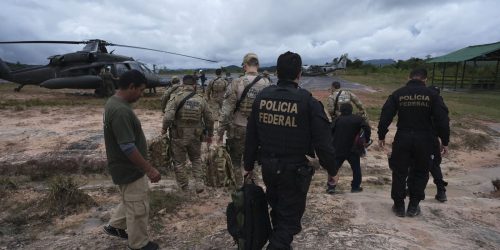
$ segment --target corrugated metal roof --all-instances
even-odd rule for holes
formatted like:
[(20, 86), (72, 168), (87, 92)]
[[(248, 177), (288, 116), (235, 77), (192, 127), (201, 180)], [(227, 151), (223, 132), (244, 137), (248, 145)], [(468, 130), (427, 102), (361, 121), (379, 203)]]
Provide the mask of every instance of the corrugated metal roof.
[(474, 59), (475, 58), (480, 59), (487, 54), (495, 51), (500, 50), (500, 42), (488, 44), (480, 45), (476, 45), (467, 47), (450, 53), (442, 56), (430, 59), (427, 63), (450, 62), (460, 62)]

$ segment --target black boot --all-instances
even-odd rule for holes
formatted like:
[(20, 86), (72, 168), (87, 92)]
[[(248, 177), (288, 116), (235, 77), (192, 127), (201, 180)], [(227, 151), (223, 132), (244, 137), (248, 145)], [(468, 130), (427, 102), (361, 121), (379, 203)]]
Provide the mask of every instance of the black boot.
[(410, 200), (406, 214), (407, 216), (412, 217), (418, 216), (421, 212), (418, 200)]
[(395, 214), (396, 216), (401, 217), (405, 217), (405, 206), (404, 201), (394, 201), (394, 206), (393, 204), (392, 210)]
[(444, 181), (438, 185), (436, 185), (437, 187), (437, 193), (435, 197), (435, 199), (441, 202), (443, 202), (447, 201), (446, 190), (445, 186), (447, 185), (447, 182), (444, 182)]

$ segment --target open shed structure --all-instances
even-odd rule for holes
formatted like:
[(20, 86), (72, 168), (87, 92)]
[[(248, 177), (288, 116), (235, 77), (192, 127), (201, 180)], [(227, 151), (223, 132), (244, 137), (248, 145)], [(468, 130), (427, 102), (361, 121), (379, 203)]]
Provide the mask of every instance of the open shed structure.
[(433, 58), (426, 62), (433, 64), (431, 84), (436, 86), (458, 89), (456, 88), (485, 89), (500, 89), (500, 75), (499, 71), (500, 59), (500, 42), (495, 43), (470, 46), (450, 53), (442, 56)]

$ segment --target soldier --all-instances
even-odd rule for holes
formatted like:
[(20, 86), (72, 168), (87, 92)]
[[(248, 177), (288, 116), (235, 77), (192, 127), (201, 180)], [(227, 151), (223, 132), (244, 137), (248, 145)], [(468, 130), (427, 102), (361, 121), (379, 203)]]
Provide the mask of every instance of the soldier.
[(180, 80), (177, 76), (173, 76), (171, 80), (171, 86), (166, 89), (161, 99), (161, 109), (163, 113), (165, 113), (165, 109), (169, 100), (170, 100), (174, 93), (174, 96), (177, 91), (178, 91), (181, 84), (180, 85)]
[(204, 191), (201, 160), (201, 144), (204, 130), (208, 131), (207, 144), (211, 143), (213, 132), (213, 120), (207, 104), (203, 96), (196, 93), (196, 82), (194, 76), (186, 74), (183, 78), (183, 85), (177, 95), (168, 102), (163, 122), (162, 134), (166, 133), (169, 128), (171, 129), (172, 141), (172, 148), (174, 164), (174, 169), (176, 176), (177, 183), (183, 191), (188, 191), (189, 179), (186, 172), (186, 152), (192, 164), (192, 169), (195, 179), (195, 187), (196, 193), (200, 193)]
[(216, 74), (216, 78), (210, 81), (207, 88), (207, 92), (206, 92), (209, 105), (212, 112), (212, 116), (214, 120), (219, 121), (220, 117), (220, 112), (224, 98), (225, 93), (228, 85), (228, 83), (222, 76), (222, 70), (217, 68), (215, 72)]
[(268, 202), (272, 209), (271, 216), (273, 228), (267, 249), (291, 249), (292, 237), (301, 231), (301, 219), (305, 210), (306, 197), (314, 170), (307, 161), (306, 154), (314, 157), (314, 151), (319, 158), (321, 166), (325, 167), (330, 175), (335, 176), (338, 170), (336, 167), (329, 122), (322, 105), (307, 91), (298, 87), (301, 74), (301, 59), (299, 54), (287, 52), (279, 56), (277, 63), (277, 70), (278, 80), (277, 85), (270, 86), (261, 91), (253, 104), (252, 111), (248, 121), (245, 145), (244, 164), (247, 178), (253, 178), (254, 163), (257, 159), (257, 153), (259, 149), (259, 159), (262, 163), (262, 176), (266, 189)]
[(112, 76), (114, 75), (110, 72), (110, 68), (109, 67), (106, 67), (102, 68), (99, 76), (100, 76), (103, 82), (102, 89), (102, 95), (106, 97), (110, 97), (110, 96), (114, 95), (115, 91), (115, 87), (114, 82), (115, 80), (119, 80), (119, 78)]
[(199, 72), (200, 76), (199, 76), (201, 84), (203, 94), (205, 91), (205, 83), (207, 79), (204, 71), (203, 70), (199, 70)]
[(236, 184), (240, 186), (243, 182), (241, 169), (247, 119), (250, 114), (253, 102), (260, 91), (269, 85), (269, 81), (259, 76), (258, 71), (259, 63), (257, 55), (253, 53), (247, 53), (243, 59), (242, 66), (245, 74), (241, 77), (232, 81), (229, 85), (225, 94), (222, 109), (222, 115), (220, 125), (218, 129), (219, 143), (222, 143), (224, 132), (227, 131), (227, 138), (226, 142), (229, 154), (230, 154), (235, 171)]
[(415, 69), (410, 74), (408, 83), (403, 87), (398, 89), (391, 94), (383, 106), (378, 127), (379, 145), (382, 149), (385, 145), (385, 136), (394, 116), (398, 114), (397, 130), (392, 147), (392, 152), (389, 165), (392, 171), (392, 182), (391, 197), (394, 201), (393, 212), (400, 217), (405, 217), (406, 182), (408, 177), (408, 193), (410, 200), (406, 213), (410, 217), (416, 216), (420, 214), (419, 202), (425, 198), (425, 188), (428, 181), (431, 164), (432, 147), (436, 133), (442, 142), (441, 151), (444, 155), (447, 151), (447, 146), (449, 142), (449, 119), (443, 102), (436, 92), (426, 87), (427, 71), (423, 69)]
[(142, 73), (136, 70), (131, 70), (124, 73), (120, 79), (118, 92), (107, 100), (104, 111), (104, 136), (108, 166), (113, 182), (119, 186), (121, 202), (112, 215), (108, 225), (104, 227), (104, 232), (113, 236), (128, 239), (129, 249), (146, 249), (157, 250), (159, 245), (148, 240), (147, 228), (149, 213), (149, 189), (147, 178), (152, 182), (158, 182), (161, 177), (159, 172), (147, 161), (147, 143), (140, 122), (133, 111), (131, 105), (139, 99), (146, 86), (146, 79)]
[(226, 72), (225, 75), (225, 80), (229, 83), (231, 83), (233, 79), (230, 72)]
[(340, 115), (339, 108), (341, 104), (346, 103), (351, 103), (351, 105), (356, 106), (359, 111), (360, 115), (364, 117), (367, 121), (368, 119), (367, 114), (365, 109), (363, 105), (356, 95), (350, 91), (346, 89), (340, 89), (341, 85), (338, 81), (334, 81), (331, 86), (332, 94), (328, 97), (327, 104), (327, 109), (333, 121)]
[(262, 75), (263, 75), (264, 78), (268, 79), (269, 82), (272, 83), (272, 78), (271, 80), (270, 73), (266, 70), (264, 70)]

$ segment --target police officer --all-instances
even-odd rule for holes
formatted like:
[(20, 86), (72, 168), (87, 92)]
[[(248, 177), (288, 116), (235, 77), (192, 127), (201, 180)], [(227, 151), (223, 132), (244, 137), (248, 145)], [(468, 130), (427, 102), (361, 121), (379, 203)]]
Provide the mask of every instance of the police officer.
[(164, 113), (168, 102), (172, 96), (174, 96), (176, 92), (180, 89), (180, 80), (177, 76), (173, 76), (170, 82), (171, 84), (165, 91), (161, 99), (161, 111)]
[[(441, 202), (447, 201), (446, 190), (447, 182), (443, 180), (443, 176), (442, 171), (440, 166), (442, 159), (440, 148), (441, 147), (441, 143), (438, 138), (436, 128), (435, 130), (433, 147), (432, 164), (430, 171), (433, 178), (433, 181), (437, 188), (437, 194), (435, 195), (435, 199)], [(439, 96), (443, 103), (443, 108), (447, 115), (449, 111), (443, 100), (442, 96), (440, 95), (440, 91), (439, 87), (435, 86), (428, 87), (435, 91)]]
[(261, 162), (263, 179), (266, 189), (268, 202), (272, 209), (271, 214), (273, 230), (269, 240), (268, 249), (290, 249), (293, 236), (301, 231), (301, 219), (305, 210), (306, 197), (314, 170), (308, 163), (306, 155), (314, 155), (314, 150), (319, 159), (321, 165), (327, 169), (330, 175), (335, 175), (339, 169), (335, 167), (330, 125), (322, 105), (307, 91), (298, 87), (301, 74), (301, 56), (292, 52), (287, 52), (279, 56), (277, 63), (277, 70), (278, 80), (277, 85), (273, 85), (266, 88), (259, 94), (253, 104), (252, 111), (248, 121), (245, 144), (244, 165), (247, 178), (252, 178), (254, 165), (258, 154)]
[(208, 83), (207, 90), (207, 98), (210, 108), (212, 111), (212, 115), (214, 119), (218, 121), (220, 118), (220, 113), (221, 109), (228, 83), (222, 76), (222, 70), (217, 68), (215, 72), (217, 77), (213, 79)]
[(195, 179), (195, 189), (196, 193), (200, 193), (204, 191), (201, 161), (201, 143), (204, 130), (208, 131), (207, 143), (210, 144), (213, 131), (213, 120), (207, 104), (202, 95), (196, 93), (195, 80), (194, 76), (190, 75), (183, 76), (183, 85), (181, 90), (168, 102), (163, 122), (162, 134), (166, 133), (169, 128), (171, 129), (173, 158), (174, 162), (174, 171), (176, 175), (177, 183), (183, 191), (188, 191), (189, 179), (186, 172), (186, 153), (192, 164), (192, 169)]
[[(446, 190), (447, 182), (443, 180), (443, 176), (442, 171), (440, 166), (442, 159), (440, 149), (441, 143), (437, 135), (435, 130), (435, 132), (432, 145), (433, 149), (431, 157), (432, 159), (432, 164), (430, 168), (430, 172), (433, 178), (433, 181), (436, 186), (437, 190), (435, 197), (435, 199), (441, 202), (447, 201)], [(439, 87), (435, 86), (429, 86), (429, 88), (436, 92), (439, 95), (440, 91)], [(443, 106), (444, 110), (448, 115), (449, 111), (445, 104)], [(409, 177), (408, 182), (413, 181)], [(438, 97), (442, 99), (442, 95)], [(444, 100), (443, 103), (444, 104)]]
[(420, 214), (419, 202), (425, 198), (425, 189), (429, 176), (429, 172), (431, 165), (432, 145), (434, 141), (434, 129), (442, 142), (441, 151), (444, 155), (447, 151), (447, 146), (449, 142), (449, 119), (442, 100), (436, 92), (426, 87), (427, 71), (423, 69), (414, 69), (410, 74), (408, 83), (391, 94), (383, 106), (378, 126), (379, 146), (383, 148), (385, 144), (385, 136), (394, 116), (398, 114), (397, 130), (392, 147), (392, 153), (389, 164), (392, 170), (392, 182), (391, 197), (394, 201), (393, 210), (397, 216), (404, 217), (405, 212), (406, 181), (409, 177), (408, 192), (410, 201), (405, 215), (412, 217)]
[(269, 85), (269, 81), (259, 76), (258, 73), (259, 61), (257, 55), (253, 53), (247, 53), (243, 59), (242, 66), (245, 74), (237, 79), (233, 80), (229, 85), (224, 96), (221, 121), (217, 132), (219, 137), (218, 142), (222, 143), (224, 132), (227, 131), (227, 138), (226, 143), (228, 151), (231, 157), (237, 184), (240, 185), (244, 182), (241, 168), (243, 152), (245, 143), (245, 134), (248, 117), (251, 111), (253, 102), (260, 91)]

